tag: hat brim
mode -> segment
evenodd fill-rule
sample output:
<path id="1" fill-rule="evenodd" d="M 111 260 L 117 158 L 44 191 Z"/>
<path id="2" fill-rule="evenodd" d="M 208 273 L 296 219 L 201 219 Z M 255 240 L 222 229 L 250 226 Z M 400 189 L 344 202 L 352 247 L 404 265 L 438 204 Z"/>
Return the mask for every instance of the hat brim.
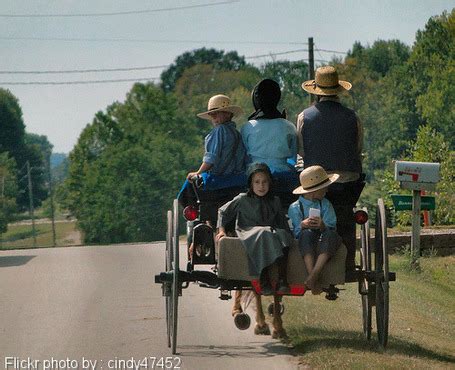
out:
<path id="1" fill-rule="evenodd" d="M 229 106 L 227 107 L 219 108 L 204 112 L 196 114 L 200 118 L 208 120 L 211 120 L 209 113 L 211 113 L 223 111 L 233 113 L 234 117 L 235 117 L 243 113 L 243 111 L 241 107 L 237 106 Z"/>
<path id="2" fill-rule="evenodd" d="M 305 189 L 301 186 L 300 186 L 294 190 L 293 189 L 293 194 L 297 194 L 298 195 L 310 193 L 327 187 L 333 183 L 337 181 L 340 176 L 340 175 L 335 173 L 327 177 L 329 181 L 325 182 L 319 186 L 313 187 L 310 189 Z"/>
<path id="3" fill-rule="evenodd" d="M 338 86 L 334 88 L 322 88 L 316 85 L 314 80 L 309 80 L 302 83 L 302 89 L 306 91 L 311 94 L 325 96 L 336 95 L 341 92 L 350 90 L 352 88 L 352 84 L 347 81 L 339 80 Z"/>

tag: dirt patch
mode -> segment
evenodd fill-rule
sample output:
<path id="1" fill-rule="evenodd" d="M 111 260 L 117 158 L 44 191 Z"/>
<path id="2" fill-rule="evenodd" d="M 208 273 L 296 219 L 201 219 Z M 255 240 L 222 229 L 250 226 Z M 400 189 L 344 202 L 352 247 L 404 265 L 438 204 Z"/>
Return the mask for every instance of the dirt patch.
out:
<path id="1" fill-rule="evenodd" d="M 66 235 L 64 239 L 58 242 L 60 243 L 57 244 L 64 245 L 81 245 L 82 243 L 82 237 L 80 231 L 76 230 L 75 230 L 70 233 Z"/>

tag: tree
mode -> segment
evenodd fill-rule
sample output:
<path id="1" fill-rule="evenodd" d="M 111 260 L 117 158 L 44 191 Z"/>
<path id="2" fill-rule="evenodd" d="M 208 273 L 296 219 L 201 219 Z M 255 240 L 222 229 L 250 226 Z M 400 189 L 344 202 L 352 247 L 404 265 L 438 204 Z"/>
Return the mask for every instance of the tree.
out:
<path id="1" fill-rule="evenodd" d="M 201 48 L 188 52 L 186 52 L 176 58 L 175 62 L 161 74 L 162 87 L 164 91 L 169 92 L 174 90 L 176 82 L 182 75 L 185 70 L 193 66 L 200 64 L 209 64 L 214 66 L 218 70 L 238 70 L 246 65 L 244 58 L 239 56 L 236 51 L 226 53 L 222 50 Z"/>
<path id="2" fill-rule="evenodd" d="M 0 153 L 8 152 L 9 156 L 15 159 L 18 171 L 17 174 L 19 188 L 17 198 L 17 202 L 20 212 L 29 208 L 29 198 L 26 168 L 27 160 L 32 168 L 32 173 L 33 193 L 35 205 L 40 205 L 41 201 L 47 197 L 45 169 L 45 151 L 51 150 L 52 146 L 47 140 L 45 136 L 29 134 L 25 132 L 25 127 L 22 116 L 22 110 L 16 97 L 9 90 L 0 89 Z"/>
<path id="3" fill-rule="evenodd" d="M 24 147 L 25 126 L 22 117 L 22 112 L 17 99 L 9 90 L 0 89 L 0 128 L 1 126 L 0 135 L 0 153 L 8 152 L 13 158 L 18 158 L 23 153 Z"/>
<path id="4" fill-rule="evenodd" d="M 424 30 L 417 32 L 415 44 L 410 59 L 410 72 L 412 76 L 411 84 L 416 100 L 416 108 L 423 121 L 429 124 L 433 128 L 445 135 L 451 149 L 455 150 L 455 139 L 453 134 L 455 127 L 455 23 L 455 8 L 448 15 L 445 11 L 442 15 L 430 18 Z"/>
<path id="5" fill-rule="evenodd" d="M 365 68 L 372 73 L 377 73 L 379 76 L 383 77 L 395 66 L 403 65 L 408 59 L 410 55 L 410 48 L 399 40 L 376 40 L 371 47 L 369 46 L 364 47 L 358 42 L 354 43 L 353 50 L 348 52 L 347 58 L 355 58 L 359 63 L 359 68 Z"/>
<path id="6" fill-rule="evenodd" d="M 6 233 L 8 222 L 11 221 L 13 215 L 16 210 L 16 197 L 18 189 L 17 187 L 16 170 L 16 164 L 14 159 L 9 157 L 8 153 L 6 152 L 0 154 L 0 229 L 0 233 Z"/>
<path id="7" fill-rule="evenodd" d="M 455 224 L 455 184 L 453 180 L 455 176 L 455 153 L 451 152 L 445 136 L 442 133 L 435 131 L 431 126 L 427 125 L 419 128 L 416 139 L 410 143 L 410 147 L 408 153 L 408 160 L 419 162 L 436 162 L 441 164 L 440 169 L 440 180 L 437 185 L 436 193 L 437 203 L 437 207 L 434 213 L 434 222 L 437 224 Z"/>
<path id="8" fill-rule="evenodd" d="M 98 243 L 160 240 L 164 239 L 165 221 L 165 214 L 183 181 L 187 170 L 198 160 L 202 144 L 194 126 L 181 111 L 174 95 L 166 93 L 153 84 L 135 84 L 123 103 L 116 103 L 109 107 L 105 113 L 99 112 L 92 123 L 85 128 L 70 156 L 70 172 L 62 193 L 69 208 L 76 217 L 84 235 L 85 242 Z"/>

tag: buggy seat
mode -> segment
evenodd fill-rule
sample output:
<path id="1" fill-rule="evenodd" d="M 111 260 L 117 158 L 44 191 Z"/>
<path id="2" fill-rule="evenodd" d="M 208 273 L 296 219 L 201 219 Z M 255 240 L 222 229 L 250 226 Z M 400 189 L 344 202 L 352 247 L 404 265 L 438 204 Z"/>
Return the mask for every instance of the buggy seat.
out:
<path id="1" fill-rule="evenodd" d="M 216 256 L 218 263 L 218 277 L 222 279 L 251 281 L 258 278 L 258 276 L 250 276 L 248 268 L 248 257 L 243 246 L 238 238 L 234 237 L 223 237 L 216 246 Z M 347 251 L 345 246 L 342 244 L 335 254 L 324 266 L 317 284 L 323 288 L 327 288 L 331 285 L 345 284 L 345 262 Z M 306 279 L 308 275 L 303 258 L 298 250 L 297 240 L 294 239 L 289 251 L 287 276 L 289 284 L 295 284 L 302 285 Z"/>

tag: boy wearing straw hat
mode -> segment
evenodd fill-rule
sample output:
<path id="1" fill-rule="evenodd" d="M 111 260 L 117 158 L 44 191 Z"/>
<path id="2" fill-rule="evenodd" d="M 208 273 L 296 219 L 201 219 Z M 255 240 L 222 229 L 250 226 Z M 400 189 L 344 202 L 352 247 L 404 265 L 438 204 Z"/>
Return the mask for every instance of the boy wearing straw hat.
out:
<path id="1" fill-rule="evenodd" d="M 245 170 L 245 165 L 246 153 L 239 133 L 236 129 L 235 124 L 232 120 L 234 116 L 241 115 L 242 109 L 238 106 L 232 105 L 229 96 L 219 94 L 211 97 L 208 103 L 208 111 L 196 115 L 200 118 L 205 119 L 210 121 L 214 127 L 205 138 L 205 152 L 201 166 L 198 170 L 187 174 L 187 178 L 190 182 L 194 176 L 205 172 L 209 172 L 213 175 L 227 175 L 235 173 L 243 173 Z"/>
<path id="2" fill-rule="evenodd" d="M 246 152 L 240 135 L 232 119 L 243 112 L 239 106 L 232 105 L 229 96 L 220 94 L 211 97 L 208 102 L 208 111 L 197 114 L 198 117 L 211 121 L 213 128 L 205 138 L 205 152 L 199 169 L 188 173 L 185 181 L 177 197 L 183 207 L 197 202 L 190 183 L 196 176 L 201 175 L 204 185 L 199 192 L 199 199 L 204 202 L 210 202 L 210 220 L 216 223 L 218 207 L 230 200 L 246 187 L 245 167 L 246 163 Z"/>
<path id="3" fill-rule="evenodd" d="M 335 254 L 341 243 L 341 239 L 336 232 L 336 225 L 337 221 L 334 209 L 330 202 L 325 196 L 329 186 L 339 178 L 339 174 L 333 174 L 329 176 L 321 166 L 311 166 L 302 171 L 300 175 L 300 181 L 301 185 L 292 192 L 300 195 L 299 199 L 290 205 L 288 212 L 289 217 L 293 225 L 293 233 L 298 242 L 300 252 L 303 257 L 308 274 L 305 284 L 315 295 L 321 292 L 316 283 L 322 269 L 329 259 Z"/>
<path id="4" fill-rule="evenodd" d="M 352 216 L 352 210 L 356 203 L 365 184 L 362 172 L 361 154 L 363 141 L 363 128 L 355 112 L 341 104 L 337 94 L 351 89 L 351 83 L 339 79 L 336 69 L 332 66 L 325 66 L 317 69 L 314 80 L 305 81 L 301 86 L 304 90 L 317 96 L 317 102 L 299 114 L 297 121 L 297 128 L 299 139 L 299 153 L 303 158 L 305 168 L 315 165 L 321 165 L 329 175 L 337 172 L 340 176 L 336 184 L 332 185 L 328 188 L 327 197 L 334 207 L 337 217 L 337 230 L 347 248 L 346 271 L 355 271 L 355 222 Z"/>

